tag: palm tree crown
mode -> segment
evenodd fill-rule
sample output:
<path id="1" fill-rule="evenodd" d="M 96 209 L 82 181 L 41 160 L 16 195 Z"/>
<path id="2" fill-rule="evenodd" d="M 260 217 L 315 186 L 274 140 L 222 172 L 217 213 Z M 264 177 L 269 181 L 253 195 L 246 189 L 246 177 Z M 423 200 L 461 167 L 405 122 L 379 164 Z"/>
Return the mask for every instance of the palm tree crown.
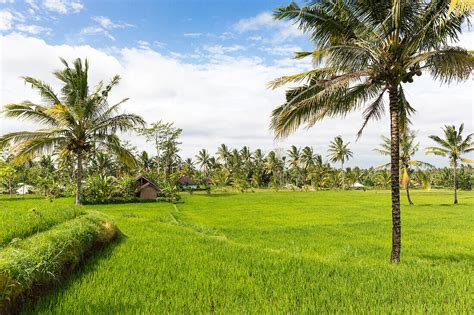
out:
<path id="1" fill-rule="evenodd" d="M 71 68 L 65 60 L 61 59 L 65 69 L 53 73 L 63 84 L 60 95 L 57 95 L 47 83 L 30 77 L 24 77 L 25 82 L 31 84 L 32 88 L 38 90 L 44 101 L 43 105 L 26 102 L 18 104 L 6 104 L 3 112 L 7 117 L 24 119 L 41 124 L 45 128 L 34 131 L 25 131 L 9 133 L 0 138 L 0 146 L 10 145 L 15 155 L 15 162 L 23 162 L 35 156 L 51 153 L 58 154 L 60 158 L 75 158 L 77 165 L 77 186 L 76 203 L 80 204 L 80 190 L 82 171 L 82 162 L 88 152 L 99 148 L 106 149 L 116 154 L 121 161 L 128 164 L 135 164 L 135 159 L 131 153 L 121 145 L 119 138 L 115 133 L 128 131 L 144 123 L 142 118 L 133 114 L 117 114 L 121 104 L 129 99 L 125 99 L 114 105 L 110 106 L 107 100 L 110 90 L 119 83 L 120 77 L 115 75 L 107 85 L 100 81 L 91 94 L 88 83 L 88 64 L 87 60 L 83 63 L 80 59 L 76 59 Z"/>
<path id="2" fill-rule="evenodd" d="M 466 163 L 473 163 L 473 161 L 469 159 L 462 156 L 463 154 L 468 153 L 474 151 L 474 143 L 472 139 L 474 133 L 469 134 L 463 139 L 462 135 L 464 128 L 464 124 L 461 124 L 457 131 L 454 125 L 444 127 L 443 130 L 445 138 L 443 139 L 437 136 L 433 135 L 429 136 L 429 138 L 436 142 L 439 145 L 436 147 L 426 147 L 426 154 L 432 154 L 442 156 L 448 156 L 450 159 L 451 165 L 460 160 Z"/>
<path id="3" fill-rule="evenodd" d="M 329 152 L 329 157 L 331 162 L 336 163 L 336 162 L 340 162 L 343 164 L 350 158 L 353 156 L 353 152 L 351 150 L 348 146 L 351 142 L 345 143 L 344 142 L 341 136 L 338 136 L 334 138 L 334 139 L 330 144 L 328 152 Z"/>
<path id="4" fill-rule="evenodd" d="M 462 123 L 457 131 L 454 125 L 443 127 L 444 139 L 434 135 L 429 137 L 439 145 L 435 147 L 426 147 L 426 154 L 433 154 L 441 156 L 448 156 L 453 170 L 454 201 L 455 205 L 458 203 L 457 192 L 457 170 L 458 162 L 461 161 L 467 163 L 474 163 L 474 161 L 463 156 L 466 153 L 474 151 L 474 143 L 472 139 L 474 133 L 469 134 L 463 139 L 462 133 L 464 129 L 464 125 Z"/>
<path id="5" fill-rule="evenodd" d="M 310 127 L 326 117 L 345 117 L 348 113 L 364 108 L 362 125 L 359 131 L 359 136 L 370 119 L 378 119 L 385 113 L 384 95 L 388 93 L 389 101 L 391 144 L 392 236 L 392 249 L 391 262 L 398 263 L 400 259 L 401 239 L 399 168 L 399 140 L 401 125 L 413 110 L 405 98 L 403 84 L 412 83 L 415 77 L 426 71 L 442 83 L 469 79 L 474 66 L 474 56 L 465 49 L 449 44 L 458 40 L 464 22 L 468 20 L 472 12 L 456 1 L 437 0 L 425 1 L 398 0 L 386 1 L 318 0 L 309 2 L 305 7 L 300 7 L 294 2 L 275 11 L 275 18 L 291 20 L 304 32 L 308 34 L 317 47 L 314 51 L 296 53 L 297 58 L 312 56 L 314 64 L 323 66 L 297 74 L 279 78 L 270 83 L 270 87 L 276 88 L 291 82 L 301 84 L 286 91 L 286 101 L 272 112 L 271 126 L 277 138 L 286 137 L 302 125 Z"/>

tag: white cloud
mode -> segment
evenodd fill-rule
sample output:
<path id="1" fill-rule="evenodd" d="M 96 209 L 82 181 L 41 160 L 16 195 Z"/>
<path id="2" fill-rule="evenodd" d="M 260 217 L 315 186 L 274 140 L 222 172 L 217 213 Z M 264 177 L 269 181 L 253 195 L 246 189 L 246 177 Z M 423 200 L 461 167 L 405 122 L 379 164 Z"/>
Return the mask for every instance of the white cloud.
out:
<path id="1" fill-rule="evenodd" d="M 81 30 L 79 34 L 80 36 L 87 35 L 101 35 L 105 36 L 114 41 L 115 41 L 115 37 L 109 32 L 113 29 L 123 28 L 134 27 L 134 25 L 126 23 L 116 23 L 104 16 L 96 16 L 91 18 L 99 25 L 86 27 Z"/>
<path id="2" fill-rule="evenodd" d="M 83 8 L 84 7 L 82 3 L 78 1 L 62 0 L 43 0 L 43 7 L 50 11 L 61 14 L 76 13 L 80 12 Z"/>
<path id="3" fill-rule="evenodd" d="M 267 12 L 262 12 L 256 16 L 239 20 L 234 26 L 235 29 L 240 32 L 244 32 L 257 30 L 263 27 L 269 27 L 275 23 L 271 13 Z"/>
<path id="4" fill-rule="evenodd" d="M 303 34 L 296 26 L 291 23 L 287 21 L 275 20 L 270 12 L 263 12 L 255 16 L 239 20 L 233 27 L 237 32 L 241 33 L 260 30 L 265 29 L 274 31 L 273 36 L 267 41 L 275 44 L 280 43 L 292 38 L 303 36 Z M 260 36 L 255 36 L 250 40 L 260 40 L 263 38 L 257 38 Z"/>
<path id="5" fill-rule="evenodd" d="M 183 36 L 186 37 L 200 37 L 204 35 L 203 33 L 193 32 L 189 32 L 191 33 L 184 33 Z"/>
<path id="6" fill-rule="evenodd" d="M 261 41 L 263 38 L 260 36 L 251 36 L 247 38 L 248 40 L 255 41 Z"/>
<path id="7" fill-rule="evenodd" d="M 212 46 L 205 46 L 204 49 L 205 50 L 210 53 L 212 54 L 216 54 L 220 55 L 232 52 L 240 51 L 246 49 L 242 46 L 238 45 L 226 46 L 218 45 L 214 45 Z"/>
<path id="8" fill-rule="evenodd" d="M 115 37 L 111 35 L 108 31 L 100 27 L 96 26 L 89 26 L 91 27 L 86 27 L 81 30 L 79 34 L 80 35 L 103 35 L 114 41 L 115 41 Z"/>
<path id="9" fill-rule="evenodd" d="M 23 75 L 30 75 L 51 83 L 57 91 L 60 87 L 51 72 L 61 67 L 58 56 L 71 60 L 78 57 L 88 58 L 90 63 L 90 81 L 92 85 L 99 80 L 107 80 L 115 74 L 122 75 L 122 82 L 111 94 L 111 103 L 128 96 L 131 100 L 122 106 L 125 111 L 138 113 L 151 122 L 161 119 L 175 122 L 176 126 L 183 128 L 183 157 L 193 157 L 201 147 L 214 152 L 220 143 L 225 143 L 234 148 L 249 145 L 251 149 L 261 148 L 267 151 L 275 147 L 288 147 L 291 143 L 298 146 L 311 145 L 319 153 L 326 157 L 328 143 L 335 136 L 342 135 L 354 151 L 354 158 L 348 165 L 380 165 L 386 162 L 385 158 L 373 153 L 372 149 L 379 144 L 381 134 L 389 134 L 389 121 L 387 116 L 380 121 L 371 123 L 360 140 L 355 143 L 355 135 L 362 121 L 360 112 L 349 115 L 344 119 L 327 120 L 308 131 L 300 130 L 284 142 L 275 143 L 268 129 L 270 112 L 284 100 L 284 90 L 268 90 L 265 84 L 276 77 L 294 73 L 310 67 L 309 61 L 297 63 L 267 66 L 259 58 L 250 58 L 223 56 L 206 63 L 197 65 L 189 64 L 187 58 L 179 59 L 164 56 L 150 49 L 132 48 L 121 49 L 109 54 L 88 46 L 50 45 L 41 40 L 18 34 L 12 34 L 0 37 L 3 47 L 1 61 L 0 104 L 25 100 L 39 102 L 41 98 L 18 78 Z M 440 127 L 444 124 L 466 123 L 466 133 L 472 132 L 473 124 L 472 82 L 442 87 L 424 75 L 405 89 L 417 113 L 413 119 L 416 129 L 420 130 L 419 139 L 422 148 L 431 144 L 426 135 L 441 133 Z M 21 129 L 32 129 L 36 126 L 0 117 L 0 134 Z M 445 159 L 420 155 L 414 157 L 441 165 L 447 165 Z M 134 137 L 132 141 L 141 148 L 147 147 L 142 138 Z"/>
<path id="10" fill-rule="evenodd" d="M 0 10 L 0 31 L 7 31 L 12 29 L 15 22 L 22 22 L 25 20 L 23 15 L 20 13 L 12 10 L 4 9 L 5 10 Z"/>
<path id="11" fill-rule="evenodd" d="M 22 32 L 25 32 L 34 35 L 40 34 L 44 34 L 48 35 L 51 33 L 51 29 L 49 28 L 36 25 L 32 25 L 18 24 L 16 27 L 16 29 Z"/>
<path id="12" fill-rule="evenodd" d="M 133 27 L 134 25 L 126 23 L 116 23 L 112 21 L 108 18 L 104 16 L 97 16 L 92 18 L 95 21 L 103 28 L 106 29 L 125 28 L 129 27 Z"/>
<path id="13" fill-rule="evenodd" d="M 220 38 L 218 39 L 225 40 L 232 39 L 234 38 L 234 34 L 231 32 L 225 32 L 223 33 L 218 36 Z"/>
<path id="14" fill-rule="evenodd" d="M 32 9 L 37 10 L 39 9 L 39 6 L 37 5 L 35 0 L 25 0 L 25 1 Z"/>
<path id="15" fill-rule="evenodd" d="M 294 53 L 302 50 L 302 48 L 298 46 L 277 46 L 273 47 L 266 47 L 260 48 L 261 50 L 273 55 L 286 56 L 290 56 L 291 57 Z"/>
<path id="16" fill-rule="evenodd" d="M 15 2 L 15 0 L 0 0 L 0 4 L 11 4 Z"/>

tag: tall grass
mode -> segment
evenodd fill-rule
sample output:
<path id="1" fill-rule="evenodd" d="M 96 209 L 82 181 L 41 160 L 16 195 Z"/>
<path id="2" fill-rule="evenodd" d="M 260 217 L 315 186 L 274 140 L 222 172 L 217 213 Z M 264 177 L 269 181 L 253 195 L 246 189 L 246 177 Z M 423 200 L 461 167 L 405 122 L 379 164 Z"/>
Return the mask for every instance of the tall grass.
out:
<path id="1" fill-rule="evenodd" d="M 27 198 L 22 198 L 8 199 L 4 196 L 0 198 L 0 249 L 15 239 L 22 239 L 30 236 L 34 234 L 48 229 L 55 225 L 77 217 L 85 213 L 84 209 L 75 207 L 70 204 L 65 203 L 61 200 L 52 202 L 43 199 Z"/>
<path id="2" fill-rule="evenodd" d="M 177 206 L 166 204 L 138 204 L 95 206 L 87 207 L 109 214 L 128 237 L 113 248 L 96 255 L 58 290 L 43 296 L 33 304 L 24 308 L 25 313 L 53 313 L 58 314 L 81 313 L 209 313 L 234 314 L 239 313 L 266 314 L 284 313 L 299 314 L 330 313 L 413 313 L 466 314 L 474 312 L 473 301 L 474 235 L 470 232 L 474 223 L 474 192 L 461 192 L 459 206 L 451 205 L 452 193 L 443 191 L 413 192 L 414 206 L 408 206 L 403 198 L 402 210 L 403 234 L 402 263 L 396 267 L 389 263 L 391 229 L 389 192 L 372 191 L 326 192 L 291 192 L 203 195 L 183 196 L 185 203 Z"/>
<path id="3" fill-rule="evenodd" d="M 51 284 L 58 281 L 65 271 L 73 269 L 85 254 L 95 246 L 99 246 L 108 243 L 116 237 L 117 231 L 115 227 L 102 213 L 89 213 L 82 216 L 57 225 L 49 230 L 11 244 L 0 251 L 0 313 L 21 304 L 21 296 L 40 286 Z"/>

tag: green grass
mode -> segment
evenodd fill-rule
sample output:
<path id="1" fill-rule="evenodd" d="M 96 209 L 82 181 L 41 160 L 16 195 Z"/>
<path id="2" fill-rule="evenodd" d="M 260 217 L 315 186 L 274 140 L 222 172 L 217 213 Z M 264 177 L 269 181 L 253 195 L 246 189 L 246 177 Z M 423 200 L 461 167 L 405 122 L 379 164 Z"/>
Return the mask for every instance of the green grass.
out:
<path id="1" fill-rule="evenodd" d="M 339 192 L 326 191 L 322 192 L 267 192 L 242 194 L 184 195 L 184 204 L 175 205 L 161 203 L 88 206 L 84 208 L 108 213 L 127 237 L 116 245 L 95 256 L 67 281 L 24 308 L 24 313 L 55 314 L 82 313 L 219 313 L 334 313 L 473 313 L 474 227 L 474 192 L 460 192 L 460 205 L 452 206 L 452 195 L 450 191 L 413 192 L 414 206 L 408 206 L 402 195 L 402 263 L 397 266 L 389 264 L 391 232 L 390 194 L 386 191 L 361 191 Z"/>
<path id="2" fill-rule="evenodd" d="M 116 228 L 107 216 L 101 213 L 89 212 L 56 225 L 45 231 L 36 233 L 22 240 L 17 239 L 0 250 L 0 313 L 15 310 L 17 305 L 23 302 L 32 291 L 41 289 L 48 285 L 56 284 L 81 261 L 83 256 L 88 254 L 95 248 L 102 247 L 114 240 L 118 232 Z"/>
<path id="3" fill-rule="evenodd" d="M 17 197 L 11 199 L 3 195 L 0 199 L 0 249 L 16 239 L 22 239 L 30 236 L 34 234 L 48 229 L 58 224 L 84 214 L 85 210 L 75 207 L 73 207 L 69 200 L 58 200 L 53 203 L 42 199 L 27 197 L 28 198 Z"/>

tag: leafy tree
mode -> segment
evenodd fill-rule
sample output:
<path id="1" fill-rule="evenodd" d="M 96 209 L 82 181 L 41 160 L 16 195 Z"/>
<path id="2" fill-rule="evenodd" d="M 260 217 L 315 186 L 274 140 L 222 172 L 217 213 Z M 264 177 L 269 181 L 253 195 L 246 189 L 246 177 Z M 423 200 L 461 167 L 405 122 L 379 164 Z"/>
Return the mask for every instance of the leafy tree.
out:
<path id="1" fill-rule="evenodd" d="M 196 156 L 197 163 L 198 163 L 201 168 L 204 172 L 205 177 L 209 176 L 209 170 L 211 163 L 211 157 L 206 149 L 201 149 Z"/>
<path id="2" fill-rule="evenodd" d="M 120 82 L 120 76 L 114 76 L 108 85 L 104 85 L 101 81 L 91 93 L 88 83 L 88 72 L 89 66 L 87 60 L 83 63 L 80 59 L 76 59 L 71 68 L 65 60 L 61 59 L 65 69 L 54 72 L 55 77 L 63 83 L 59 97 L 48 84 L 42 81 L 29 77 L 24 78 L 25 82 L 31 84 L 32 88 L 38 90 L 44 101 L 44 105 L 35 104 L 28 102 L 5 105 L 4 113 L 7 117 L 25 119 L 41 124 L 45 127 L 35 131 L 28 131 L 14 132 L 3 135 L 0 139 L 0 146 L 10 146 L 15 162 L 23 162 L 32 157 L 48 153 L 55 153 L 62 157 L 68 157 L 75 160 L 76 166 L 76 204 L 81 204 L 81 188 L 83 172 L 84 159 L 93 147 L 102 147 L 116 154 L 124 163 L 131 164 L 135 163 L 135 158 L 129 151 L 122 147 L 116 132 L 125 132 L 145 123 L 142 118 L 133 114 L 117 114 L 119 107 L 127 98 L 114 105 L 110 106 L 107 100 L 110 90 Z"/>
<path id="3" fill-rule="evenodd" d="M 402 85 L 413 82 L 415 77 L 426 71 L 442 83 L 469 79 L 474 65 L 474 58 L 468 51 L 460 47 L 450 46 L 451 42 L 458 40 L 463 24 L 471 14 L 470 10 L 452 10 L 448 1 L 442 0 L 420 1 L 399 0 L 387 1 L 347 1 L 321 0 L 310 2 L 302 8 L 293 2 L 287 6 L 276 9 L 274 18 L 291 20 L 303 31 L 308 34 L 317 47 L 313 52 L 297 52 L 297 58 L 312 56 L 314 64 L 323 66 L 298 74 L 275 79 L 269 86 L 274 88 L 293 82 L 304 83 L 286 92 L 286 102 L 273 111 L 271 126 L 277 137 L 285 137 L 305 123 L 309 128 L 326 117 L 343 117 L 365 105 L 364 120 L 359 136 L 369 120 L 381 118 L 385 110 L 384 95 L 388 92 L 389 99 L 391 154 L 392 226 L 392 247 L 391 262 L 396 263 L 400 261 L 401 235 L 399 181 L 399 141 L 401 116 L 410 114 L 412 110 L 405 98 Z"/>
<path id="4" fill-rule="evenodd" d="M 138 158 L 138 161 L 141 172 L 148 173 L 154 168 L 156 167 L 156 164 L 154 159 L 150 157 L 147 151 L 142 151 Z"/>
<path id="5" fill-rule="evenodd" d="M 407 130 L 402 136 L 400 140 L 400 166 L 402 174 L 402 178 L 401 180 L 402 184 L 405 188 L 407 194 L 407 198 L 410 205 L 414 205 L 410 197 L 409 186 L 410 182 L 411 166 L 414 166 L 418 167 L 423 166 L 432 167 L 432 165 L 428 163 L 417 160 L 413 160 L 412 158 L 419 149 L 419 143 L 415 143 L 416 136 L 416 132 Z M 382 137 L 383 143 L 376 149 L 374 151 L 386 156 L 391 156 L 391 140 L 383 135 Z M 388 164 L 384 166 L 388 166 Z"/>
<path id="6" fill-rule="evenodd" d="M 301 176 L 300 170 L 301 158 L 301 149 L 296 147 L 297 146 L 292 145 L 290 149 L 287 151 L 288 157 L 289 169 L 295 179 L 296 185 L 298 187 L 300 183 L 299 180 Z"/>
<path id="7" fill-rule="evenodd" d="M 429 136 L 429 138 L 436 142 L 437 146 L 430 147 L 426 148 L 426 154 L 433 154 L 441 156 L 448 157 L 453 171 L 454 202 L 454 205 L 458 203 L 457 191 L 458 187 L 457 182 L 457 169 L 459 161 L 467 163 L 474 163 L 474 161 L 464 157 L 461 155 L 474 151 L 474 143 L 472 138 L 474 133 L 469 134 L 463 139 L 462 133 L 464 129 L 464 124 L 461 124 L 457 131 L 455 125 L 448 126 L 447 124 L 443 129 L 444 135 L 444 139 L 434 135 Z"/>
<path id="8" fill-rule="evenodd" d="M 194 161 L 190 158 L 187 158 L 182 164 L 182 171 L 183 175 L 187 176 L 192 177 L 192 176 L 196 170 Z"/>
<path id="9" fill-rule="evenodd" d="M 166 178 L 169 179 L 170 175 L 176 170 L 181 160 L 180 156 L 178 154 L 180 150 L 178 145 L 180 145 L 179 138 L 182 132 L 182 129 L 174 127 L 174 123 L 166 123 L 162 121 L 155 122 L 148 128 L 142 128 L 138 130 L 141 135 L 145 136 L 148 142 L 152 142 L 154 144 L 156 151 L 158 164 L 160 168 L 164 173 Z"/>
<path id="10" fill-rule="evenodd" d="M 347 161 L 353 156 L 353 152 L 348 148 L 349 142 L 345 144 L 341 136 L 337 136 L 330 144 L 328 152 L 329 152 L 329 157 L 331 162 L 335 163 L 340 162 L 341 164 L 341 175 L 342 189 L 344 189 L 344 176 L 345 178 L 344 169 L 344 165 L 345 161 Z"/>
<path id="11" fill-rule="evenodd" d="M 12 197 L 13 191 L 13 185 L 14 179 L 16 172 L 15 168 L 12 166 L 6 161 L 0 160 L 0 182 L 5 182 L 5 183 L 8 188 L 8 192 L 9 190 L 10 197 Z"/>
<path id="12" fill-rule="evenodd" d="M 229 149 L 225 144 L 221 144 L 218 149 L 217 152 L 218 160 L 222 162 L 226 166 L 227 166 L 231 153 Z"/>

